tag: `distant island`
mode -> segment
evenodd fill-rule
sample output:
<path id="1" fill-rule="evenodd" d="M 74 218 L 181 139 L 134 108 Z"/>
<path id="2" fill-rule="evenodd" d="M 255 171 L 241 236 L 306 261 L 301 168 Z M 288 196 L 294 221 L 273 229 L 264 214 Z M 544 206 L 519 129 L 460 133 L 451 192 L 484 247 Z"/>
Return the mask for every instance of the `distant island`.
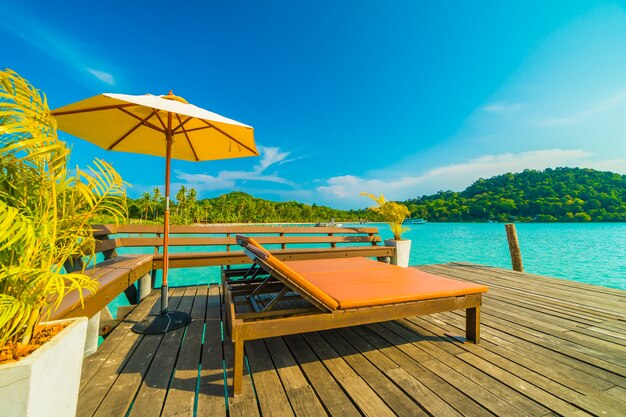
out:
<path id="1" fill-rule="evenodd" d="M 413 217 L 422 217 L 431 221 L 516 221 L 527 222 L 531 221 L 546 222 L 626 222 L 626 175 L 581 168 L 548 168 L 543 171 L 529 170 L 514 174 L 509 173 L 486 179 L 480 179 L 461 192 L 441 191 L 433 195 L 420 197 L 405 201 Z"/>
<path id="2" fill-rule="evenodd" d="M 525 170 L 519 173 L 509 173 L 486 179 L 481 178 L 461 192 L 444 191 L 403 201 L 409 209 L 412 218 L 422 218 L 432 222 L 513 222 L 626 222 L 626 175 L 581 168 L 557 168 L 542 170 Z M 242 192 L 233 192 L 216 197 L 198 200 L 196 190 L 182 187 L 176 196 L 172 210 L 173 224 L 207 223 L 240 223 L 327 222 L 333 218 L 338 222 L 375 222 L 381 220 L 376 213 L 366 210 L 339 210 L 324 206 L 310 205 L 293 201 L 277 202 L 257 198 Z M 146 193 L 138 199 L 129 199 L 129 213 L 131 218 L 146 221 L 158 221 L 163 214 L 163 197 L 156 187 L 152 193 Z"/>

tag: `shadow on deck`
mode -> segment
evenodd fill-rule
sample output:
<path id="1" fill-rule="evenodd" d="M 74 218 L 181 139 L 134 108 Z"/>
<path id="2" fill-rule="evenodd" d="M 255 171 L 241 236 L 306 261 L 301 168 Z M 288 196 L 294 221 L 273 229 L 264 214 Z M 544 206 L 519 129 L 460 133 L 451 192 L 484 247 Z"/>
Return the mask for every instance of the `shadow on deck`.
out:
<path id="1" fill-rule="evenodd" d="M 469 264 L 419 266 L 425 271 L 487 285 L 491 289 L 483 298 L 480 345 L 464 344 L 453 337 L 465 335 L 464 312 L 449 312 L 384 323 L 246 342 L 247 369 L 242 396 L 233 399 L 231 392 L 232 345 L 224 339 L 219 285 L 173 288 L 169 307 L 190 313 L 194 321 L 186 328 L 163 335 L 142 336 L 129 331 L 133 324 L 158 308 L 158 291 L 148 296 L 84 363 L 78 409 L 78 416 L 171 415 L 227 416 L 312 416 L 327 415 L 356 416 L 463 416 L 626 415 L 626 292 L 617 290 Z"/>

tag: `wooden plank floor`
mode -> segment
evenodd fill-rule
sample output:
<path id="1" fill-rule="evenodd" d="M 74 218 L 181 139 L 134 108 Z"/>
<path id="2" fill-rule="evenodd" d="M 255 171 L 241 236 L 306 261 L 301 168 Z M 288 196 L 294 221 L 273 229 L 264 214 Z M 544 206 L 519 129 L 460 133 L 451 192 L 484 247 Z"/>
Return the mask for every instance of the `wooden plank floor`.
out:
<path id="1" fill-rule="evenodd" d="M 98 352 L 85 360 L 78 409 L 78 416 L 168 416 L 172 415 L 225 416 L 466 416 L 626 416 L 626 292 L 567 281 L 468 264 L 419 266 L 429 272 L 488 285 L 490 290 L 483 300 L 481 345 L 464 344 L 453 337 L 464 335 L 464 312 L 448 312 L 393 322 L 246 342 L 247 369 L 242 396 L 234 398 L 230 395 L 232 347 L 224 338 L 219 288 L 216 284 L 172 289 L 170 307 L 191 313 L 193 321 L 187 328 L 163 335 L 141 336 L 130 332 L 132 324 L 158 308 L 156 291 L 143 301 L 99 348 Z"/>

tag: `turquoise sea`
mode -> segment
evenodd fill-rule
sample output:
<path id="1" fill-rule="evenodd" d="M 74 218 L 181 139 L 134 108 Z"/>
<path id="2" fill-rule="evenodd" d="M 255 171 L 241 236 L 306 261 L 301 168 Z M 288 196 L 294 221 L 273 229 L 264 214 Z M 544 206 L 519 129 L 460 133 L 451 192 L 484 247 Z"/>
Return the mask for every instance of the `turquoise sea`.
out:
<path id="1" fill-rule="evenodd" d="M 525 272 L 561 278 L 626 290 L 626 223 L 595 223 L 591 224 L 557 223 L 518 223 L 516 226 Z M 511 268 L 510 257 L 504 224 L 492 223 L 429 223 L 412 227 L 404 236 L 412 240 L 410 264 L 428 264 L 461 261 L 505 268 Z M 392 236 L 388 228 L 383 225 L 381 232 L 382 237 Z"/>
<path id="2" fill-rule="evenodd" d="M 626 290 L 626 223 L 594 223 L 590 224 L 554 223 L 518 223 L 516 227 L 520 244 L 525 272 L 561 278 Z M 511 269 L 510 258 L 504 224 L 494 223 L 428 223 L 423 225 L 412 225 L 403 237 L 412 240 L 410 264 L 415 265 L 454 262 L 468 262 Z M 220 267 L 170 269 L 169 286 L 219 282 Z M 344 223 L 346 227 L 377 226 L 383 239 L 393 237 L 387 224 L 354 225 Z M 173 252 L 197 252 L 203 250 L 196 247 L 173 248 Z M 129 248 L 119 251 L 129 253 Z M 124 301 L 116 300 L 117 306 Z"/>

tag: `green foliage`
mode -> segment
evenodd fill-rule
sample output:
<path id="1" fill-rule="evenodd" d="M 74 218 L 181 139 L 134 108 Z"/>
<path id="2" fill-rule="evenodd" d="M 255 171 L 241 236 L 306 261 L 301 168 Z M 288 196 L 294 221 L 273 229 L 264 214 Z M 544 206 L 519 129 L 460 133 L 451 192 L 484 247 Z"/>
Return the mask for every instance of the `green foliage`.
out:
<path id="1" fill-rule="evenodd" d="M 479 179 L 462 192 L 441 191 L 434 195 L 418 197 L 407 201 L 412 217 L 420 217 L 433 221 L 492 221 L 587 222 L 592 221 L 597 222 L 626 221 L 626 175 L 580 168 L 555 168 L 542 171 L 528 170 L 514 174 L 509 173 L 488 179 Z"/>
<path id="2" fill-rule="evenodd" d="M 126 217 L 125 187 L 121 178 L 110 165 L 97 159 L 87 172 L 77 168 L 73 172 L 67 168 L 69 153 L 68 146 L 57 138 L 56 121 L 50 113 L 44 96 L 12 70 L 0 71 L 0 349 L 7 345 L 18 347 L 18 342 L 28 343 L 33 333 L 34 326 L 49 316 L 48 303 L 58 306 L 69 291 L 95 291 L 97 283 L 81 271 L 64 274 L 64 266 L 79 257 L 94 259 L 95 242 L 89 222 L 97 215 L 113 216 L 116 220 Z"/>
<path id="3" fill-rule="evenodd" d="M 480 179 L 462 192 L 441 191 L 433 195 L 419 197 L 404 202 L 412 218 L 422 218 L 432 221 L 531 221 L 546 222 L 569 221 L 626 221 L 626 176 L 612 173 L 576 168 L 558 168 L 541 171 L 528 170 L 517 174 L 507 174 L 487 179 Z M 327 222 L 334 217 L 338 222 L 387 221 L 382 214 L 371 210 L 338 210 L 323 206 L 311 205 L 295 202 L 276 202 L 255 198 L 243 192 L 232 192 L 218 197 L 198 200 L 194 189 L 181 188 L 172 204 L 172 224 L 210 223 L 246 223 Z M 162 223 L 164 200 L 159 188 L 155 188 L 152 193 L 146 193 L 138 199 L 129 201 L 130 218 L 150 223 Z"/>
<path id="4" fill-rule="evenodd" d="M 395 240 L 401 240 L 401 236 L 404 231 L 408 231 L 409 229 L 403 227 L 403 222 L 410 214 L 409 210 L 404 204 L 386 201 L 383 194 L 378 197 L 371 193 L 366 193 L 362 192 L 361 195 L 366 196 L 370 198 L 377 203 L 377 206 L 368 209 L 381 215 L 385 222 L 389 224 Z"/>
<path id="5" fill-rule="evenodd" d="M 184 188 L 184 194 L 179 190 L 176 200 L 172 202 L 172 224 L 215 223 L 270 223 L 327 222 L 334 218 L 338 222 L 382 221 L 381 215 L 365 210 L 351 210 L 347 211 L 334 209 L 325 206 L 311 205 L 291 201 L 287 202 L 277 202 L 256 198 L 242 192 L 233 192 L 212 198 L 197 200 L 196 192 L 193 188 L 189 189 Z M 148 204 L 145 195 L 138 199 L 129 201 L 129 213 L 131 218 L 146 221 L 145 208 Z M 164 202 L 160 201 L 156 206 L 158 220 L 162 222 Z M 153 192 L 152 201 L 156 202 Z"/>

